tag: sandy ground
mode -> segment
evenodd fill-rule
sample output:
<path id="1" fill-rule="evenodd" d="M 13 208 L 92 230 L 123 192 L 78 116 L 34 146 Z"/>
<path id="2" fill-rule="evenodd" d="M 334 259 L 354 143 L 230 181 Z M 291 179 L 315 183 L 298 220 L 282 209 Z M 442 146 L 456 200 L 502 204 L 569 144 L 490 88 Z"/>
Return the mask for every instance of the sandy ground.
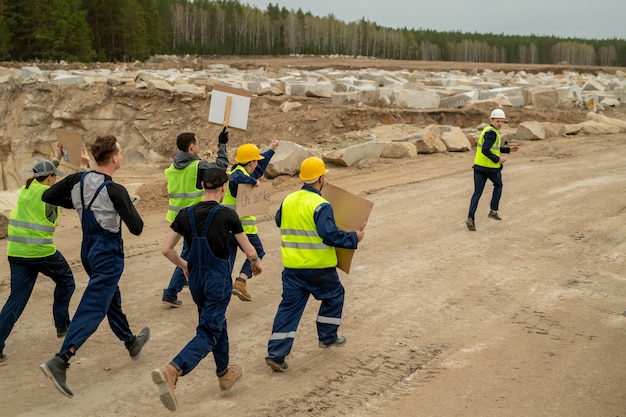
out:
<path id="1" fill-rule="evenodd" d="M 623 200 L 626 146 L 625 135 L 562 138 L 523 143 L 520 152 L 511 155 L 504 171 L 505 188 L 500 210 L 503 222 L 487 219 L 490 185 L 483 196 L 476 221 L 478 230 L 470 233 L 464 224 L 472 188 L 472 153 L 431 155 L 403 161 L 383 161 L 362 169 L 332 167 L 327 181 L 375 202 L 364 240 L 354 257 L 351 274 L 339 273 L 348 293 L 340 332 L 349 338 L 345 348 L 318 349 L 314 322 L 319 303 L 311 299 L 301 323 L 286 374 L 273 373 L 264 363 L 267 342 L 281 293 L 279 233 L 268 215 L 260 225 L 260 234 L 265 246 L 264 273 L 249 283 L 254 300 L 248 304 L 233 298 L 227 313 L 232 362 L 245 366 L 246 374 L 230 396 L 221 397 L 211 355 L 178 384 L 179 415 L 280 416 L 586 416 L 626 416 L 624 345 L 626 333 L 626 288 L 624 277 L 626 205 Z M 37 367 L 60 348 L 51 317 L 52 282 L 40 277 L 28 306 L 6 343 L 7 361 L 0 364 L 0 407 L 2 416 L 169 416 L 159 399 L 149 371 L 168 362 L 193 335 L 198 315 L 187 289 L 181 295 L 183 309 L 169 309 L 159 301 L 173 268 L 159 252 L 167 227 L 163 210 L 143 209 L 146 226 L 140 238 L 125 233 L 126 267 L 120 285 L 126 314 L 134 331 L 150 325 L 153 336 L 139 361 L 132 361 L 105 321 L 74 358 L 67 375 L 74 399 L 63 397 Z M 78 288 L 71 302 L 74 311 L 88 279 L 79 261 L 80 228 L 75 212 L 63 210 L 55 241 L 74 269 Z M 295 179 L 275 180 L 272 214 L 286 193 L 299 187 Z M 126 166 L 117 178 L 127 185 L 146 180 L 146 168 Z M 5 280 L 0 289 L 0 299 L 5 301 L 10 289 Z M 0 262 L 0 277 L 9 276 L 7 261 Z M 150 175 L 156 180 L 162 174 L 154 167 Z M 1 240 L 0 252 L 5 253 L 7 240 Z"/>

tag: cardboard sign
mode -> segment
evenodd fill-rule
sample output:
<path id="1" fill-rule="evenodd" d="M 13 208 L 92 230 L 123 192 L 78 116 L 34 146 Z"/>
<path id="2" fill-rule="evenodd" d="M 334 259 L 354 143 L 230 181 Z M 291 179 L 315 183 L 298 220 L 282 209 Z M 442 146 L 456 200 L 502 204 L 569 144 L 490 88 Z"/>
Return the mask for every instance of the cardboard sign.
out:
<path id="1" fill-rule="evenodd" d="M 81 132 L 63 130 L 61 129 L 56 129 L 55 132 L 58 141 L 62 146 L 65 154 L 59 164 L 67 165 L 76 170 L 80 167 L 82 150 L 83 144 Z"/>
<path id="2" fill-rule="evenodd" d="M 247 216 L 252 216 L 268 214 L 269 212 L 271 196 L 271 188 L 272 186 L 270 182 L 259 182 L 259 186 L 255 186 L 248 184 L 239 184 L 237 192 L 237 201 L 236 212 L 240 217 Z"/>
<path id="3" fill-rule="evenodd" d="M 366 223 L 373 207 L 373 203 L 329 183 L 325 183 L 322 192 L 322 196 L 332 204 L 336 224 L 338 228 L 344 231 L 354 231 L 359 229 L 362 225 Z M 344 272 L 349 273 L 352 259 L 355 249 L 335 248 L 338 260 L 338 268 Z"/>
<path id="4" fill-rule="evenodd" d="M 212 91 L 208 121 L 221 126 L 231 127 L 237 129 L 246 130 L 249 110 L 252 94 L 250 91 L 221 85 L 215 85 Z"/>

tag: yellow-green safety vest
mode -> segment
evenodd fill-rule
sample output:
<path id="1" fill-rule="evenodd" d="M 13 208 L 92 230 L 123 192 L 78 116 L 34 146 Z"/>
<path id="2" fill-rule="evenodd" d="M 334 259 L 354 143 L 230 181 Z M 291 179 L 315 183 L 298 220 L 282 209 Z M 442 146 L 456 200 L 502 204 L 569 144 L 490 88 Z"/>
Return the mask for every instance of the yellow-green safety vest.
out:
<path id="1" fill-rule="evenodd" d="M 173 222 L 180 210 L 191 206 L 199 202 L 203 201 L 205 195 L 204 190 L 198 189 L 196 186 L 198 171 L 199 160 L 195 160 L 188 165 L 183 169 L 176 169 L 173 164 L 165 170 L 165 174 L 167 182 L 169 204 L 166 218 L 169 222 Z"/>
<path id="2" fill-rule="evenodd" d="M 255 216 L 244 216 L 240 218 L 243 227 L 244 233 L 249 234 L 258 234 L 258 229 Z M 230 191 L 230 187 L 227 185 L 226 193 L 223 198 L 222 205 L 236 211 L 237 199 L 233 197 Z M 238 165 L 228 173 L 231 174 L 237 170 L 243 173 L 244 175 L 249 177 L 250 175 L 243 166 Z"/>
<path id="3" fill-rule="evenodd" d="M 53 239 L 59 208 L 55 207 L 57 214 L 53 223 L 46 216 L 46 203 L 41 200 L 42 194 L 50 187 L 39 183 L 35 178 L 28 188 L 23 187 L 20 192 L 16 206 L 9 215 L 7 255 L 11 257 L 30 258 L 43 258 L 54 254 L 56 250 Z"/>
<path id="4" fill-rule="evenodd" d="M 280 228 L 281 234 L 281 254 L 284 267 L 302 269 L 319 269 L 337 266 L 337 257 L 335 248 L 324 244 L 322 239 L 318 234 L 314 219 L 314 213 L 317 207 L 328 201 L 312 191 L 300 190 L 288 195 L 282 203 L 281 222 Z"/>
<path id="5" fill-rule="evenodd" d="M 482 146 L 484 142 L 484 136 L 486 132 L 490 131 L 494 131 L 496 134 L 496 139 L 491 149 L 492 153 L 498 156 L 501 154 L 500 147 L 501 140 L 500 135 L 497 129 L 490 125 L 483 129 L 477 141 L 476 148 L 476 154 L 474 164 L 479 166 L 491 168 L 500 168 L 501 166 L 500 162 L 495 163 L 483 154 L 482 150 Z"/>

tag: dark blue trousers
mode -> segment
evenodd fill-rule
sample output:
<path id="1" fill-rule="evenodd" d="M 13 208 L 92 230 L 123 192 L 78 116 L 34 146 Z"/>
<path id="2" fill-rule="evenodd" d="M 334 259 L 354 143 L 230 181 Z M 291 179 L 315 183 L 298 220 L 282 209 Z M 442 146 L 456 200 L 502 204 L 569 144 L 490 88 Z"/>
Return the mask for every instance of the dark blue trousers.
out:
<path id="1" fill-rule="evenodd" d="M 126 317 L 122 310 L 121 296 L 118 284 L 124 269 L 124 260 L 123 241 L 120 233 L 113 233 L 103 229 L 97 223 L 93 214 L 90 210 L 84 209 L 82 213 L 83 240 L 81 250 L 81 260 L 86 271 L 89 276 L 89 281 L 75 313 L 60 351 L 58 355 L 70 355 L 71 346 L 77 351 L 95 331 L 106 315 L 113 333 L 122 341 L 126 343 L 132 341 L 133 336 Z"/>
<path id="2" fill-rule="evenodd" d="M 469 209 L 468 218 L 474 219 L 478 204 L 488 179 L 492 182 L 494 187 L 490 204 L 490 209 L 497 212 L 499 208 L 499 203 L 502 193 L 502 189 L 503 185 L 502 180 L 502 175 L 501 171 L 488 172 L 477 169 L 474 169 L 474 192 L 472 196 Z"/>
<path id="3" fill-rule="evenodd" d="M 334 342 L 337 338 L 337 331 L 340 324 L 344 302 L 345 292 L 339 278 L 335 267 L 322 269 L 299 269 L 285 268 L 282 274 L 283 292 L 281 301 L 273 323 L 272 334 L 268 343 L 268 358 L 278 362 L 283 362 L 292 348 L 298 326 L 310 295 L 321 302 L 316 322 L 319 341 L 329 344 Z"/>
<path id="4" fill-rule="evenodd" d="M 209 353 L 213 353 L 216 366 L 216 372 L 219 376 L 226 371 L 229 363 L 229 344 L 225 314 L 231 297 L 232 285 L 229 268 L 227 260 L 218 258 L 214 255 L 209 246 L 206 237 L 215 212 L 224 207 L 217 205 L 208 215 L 201 233 L 197 233 L 196 222 L 192 207 L 188 209 L 188 216 L 193 234 L 193 239 L 189 254 L 188 264 L 189 272 L 189 285 L 192 297 L 198 309 L 199 319 L 195 337 L 182 349 L 172 361 L 184 376 L 192 371 Z"/>
<path id="5" fill-rule="evenodd" d="M 75 283 L 72 272 L 66 260 L 60 252 L 56 251 L 53 255 L 42 258 L 30 258 L 8 257 L 11 273 L 11 291 L 6 303 L 0 313 L 0 350 L 4 349 L 5 342 L 17 321 L 23 312 L 32 293 L 37 277 L 39 273 L 50 277 L 56 284 L 54 292 L 52 312 L 56 329 L 66 329 L 70 326 L 69 307 L 70 300 L 75 289 Z"/>

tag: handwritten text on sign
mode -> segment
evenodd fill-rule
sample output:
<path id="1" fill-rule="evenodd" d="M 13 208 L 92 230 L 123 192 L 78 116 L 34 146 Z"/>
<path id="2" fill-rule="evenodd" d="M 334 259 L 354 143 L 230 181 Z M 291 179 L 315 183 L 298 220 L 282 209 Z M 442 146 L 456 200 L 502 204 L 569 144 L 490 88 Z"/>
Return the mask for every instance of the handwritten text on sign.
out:
<path id="1" fill-rule="evenodd" d="M 260 182 L 258 186 L 254 186 L 247 184 L 239 184 L 237 194 L 237 205 L 236 210 L 239 216 L 252 216 L 268 214 L 269 212 L 271 197 L 271 183 L 267 182 Z"/>

